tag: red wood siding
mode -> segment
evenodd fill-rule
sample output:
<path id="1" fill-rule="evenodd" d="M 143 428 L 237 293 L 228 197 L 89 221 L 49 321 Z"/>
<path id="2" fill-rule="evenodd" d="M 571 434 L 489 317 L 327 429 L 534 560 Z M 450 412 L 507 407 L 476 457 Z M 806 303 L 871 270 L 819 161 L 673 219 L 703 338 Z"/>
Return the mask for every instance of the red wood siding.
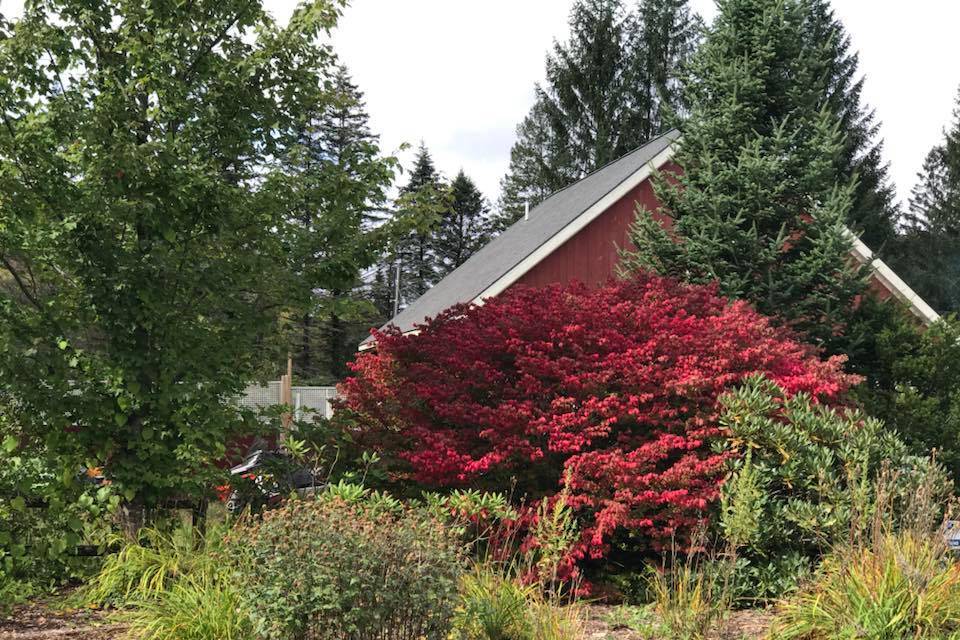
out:
<path id="1" fill-rule="evenodd" d="M 646 180 L 632 190 L 578 233 L 520 278 L 517 283 L 529 286 L 541 286 L 578 280 L 592 286 L 604 283 L 615 274 L 615 268 L 619 258 L 618 249 L 628 246 L 628 230 L 635 217 L 638 202 L 651 211 L 658 209 L 658 205 L 650 179 Z"/>
<path id="2" fill-rule="evenodd" d="M 616 266 L 619 260 L 619 248 L 628 247 L 628 230 L 634 219 L 638 202 L 650 211 L 656 211 L 659 205 L 649 178 L 636 187 L 569 240 L 525 274 L 515 283 L 530 286 L 541 286 L 578 280 L 592 287 L 601 284 L 616 275 Z M 870 279 L 868 289 L 878 300 L 888 300 L 895 295 L 874 273 Z M 679 172 L 679 167 L 672 162 L 663 167 L 664 171 Z M 669 217 L 658 216 L 662 224 L 670 225 Z"/>

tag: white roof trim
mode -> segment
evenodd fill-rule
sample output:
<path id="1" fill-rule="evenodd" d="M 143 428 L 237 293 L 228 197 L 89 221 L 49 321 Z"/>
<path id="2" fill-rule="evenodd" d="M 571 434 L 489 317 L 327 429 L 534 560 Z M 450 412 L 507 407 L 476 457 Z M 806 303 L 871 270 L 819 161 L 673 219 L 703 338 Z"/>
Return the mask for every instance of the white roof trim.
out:
<path id="1" fill-rule="evenodd" d="M 922 320 L 925 324 L 930 325 L 940 320 L 941 316 L 933 309 L 882 260 L 875 257 L 871 249 L 852 232 L 848 228 L 847 233 L 853 244 L 852 253 L 861 263 L 869 264 L 876 278 L 899 300 L 908 306 L 912 313 Z"/>
<path id="2" fill-rule="evenodd" d="M 474 298 L 471 302 L 480 305 L 488 298 L 495 297 L 515 283 L 524 275 L 583 229 L 644 181 L 674 156 L 674 147 L 672 143 L 662 151 L 643 167 L 625 179 L 620 184 L 526 257 Z"/>

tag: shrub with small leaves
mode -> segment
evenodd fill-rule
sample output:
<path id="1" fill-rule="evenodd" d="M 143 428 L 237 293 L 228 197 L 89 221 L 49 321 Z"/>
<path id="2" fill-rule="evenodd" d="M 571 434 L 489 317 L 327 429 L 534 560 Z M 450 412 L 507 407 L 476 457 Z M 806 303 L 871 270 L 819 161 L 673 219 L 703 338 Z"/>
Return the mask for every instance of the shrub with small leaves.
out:
<path id="1" fill-rule="evenodd" d="M 346 485 L 311 500 L 291 500 L 264 515 L 260 521 L 239 525 L 230 538 L 240 586 L 257 634 L 272 640 L 319 638 L 334 640 L 354 640 L 363 638 L 440 640 L 447 637 L 457 600 L 458 581 L 462 570 L 462 549 L 456 535 L 441 522 L 421 509 L 400 506 L 382 496 L 361 495 Z"/>

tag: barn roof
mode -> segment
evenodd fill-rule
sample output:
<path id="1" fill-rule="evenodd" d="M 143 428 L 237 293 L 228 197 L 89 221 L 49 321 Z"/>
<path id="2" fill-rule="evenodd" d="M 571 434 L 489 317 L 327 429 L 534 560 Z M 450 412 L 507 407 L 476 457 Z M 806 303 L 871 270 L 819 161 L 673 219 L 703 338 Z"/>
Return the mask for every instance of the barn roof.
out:
<path id="1" fill-rule="evenodd" d="M 530 211 L 528 219 L 520 219 L 388 322 L 404 332 L 413 331 L 421 324 L 457 303 L 479 303 L 505 290 L 533 267 L 647 178 L 672 157 L 674 143 L 681 134 L 672 129 L 621 158 L 595 171 L 573 184 L 556 192 Z M 896 297 L 908 305 L 913 313 L 927 323 L 936 321 L 940 316 L 931 308 L 861 242 L 854 237 L 854 255 L 863 262 L 871 262 L 878 279 Z M 362 349 L 373 345 L 373 337 L 368 337 L 360 345 Z"/>
<path id="2" fill-rule="evenodd" d="M 487 292 L 508 274 L 578 220 L 582 221 L 583 215 L 663 153 L 680 134 L 674 130 L 660 136 L 621 158 L 595 171 L 573 184 L 554 193 L 530 211 L 529 218 L 519 220 L 440 281 L 389 322 L 405 332 L 457 303 L 478 301 L 497 294 L 513 282 L 507 283 L 496 291 Z M 363 344 L 371 342 L 372 338 L 368 337 Z"/>

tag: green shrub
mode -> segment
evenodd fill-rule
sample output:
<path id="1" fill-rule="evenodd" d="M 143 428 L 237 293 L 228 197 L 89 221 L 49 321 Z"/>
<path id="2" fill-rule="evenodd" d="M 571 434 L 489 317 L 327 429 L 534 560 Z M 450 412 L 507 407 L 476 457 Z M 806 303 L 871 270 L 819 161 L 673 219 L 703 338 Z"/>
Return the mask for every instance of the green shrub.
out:
<path id="1" fill-rule="evenodd" d="M 116 509 L 119 499 L 108 486 L 96 487 L 71 474 L 64 475 L 37 451 L 25 446 L 18 432 L 11 426 L 0 404 L 0 585 L 17 583 L 17 588 L 0 588 L 0 607 L 9 606 L 21 589 L 43 590 L 90 574 L 98 566 L 95 559 L 78 556 L 76 550 L 81 545 L 106 546 L 110 530 L 110 513 Z"/>
<path id="2" fill-rule="evenodd" d="M 319 637 L 332 640 L 366 638 L 439 640 L 446 637 L 457 601 L 457 589 L 462 563 L 460 543 L 448 528 L 421 510 L 399 506 L 380 498 L 370 506 L 358 497 L 352 504 L 338 497 L 323 496 L 309 500 L 290 500 L 281 507 L 265 514 L 261 520 L 235 528 L 229 545 L 237 566 L 238 587 L 242 592 L 257 634 L 272 639 Z"/>
<path id="3" fill-rule="evenodd" d="M 928 474 L 908 497 L 899 495 L 896 472 L 883 472 L 872 486 L 871 513 L 857 526 L 852 527 L 846 539 L 835 545 L 814 578 L 799 591 L 781 603 L 777 620 L 771 632 L 771 638 L 790 640 L 853 640 L 858 637 L 876 640 L 955 640 L 960 637 L 960 565 L 945 545 L 940 514 L 944 509 L 935 474 Z"/>
<path id="4" fill-rule="evenodd" d="M 134 603 L 135 607 L 120 618 L 129 625 L 131 635 L 139 640 L 248 640 L 252 635 L 251 623 L 240 595 L 225 575 L 210 571 L 204 571 L 180 578 L 149 599 Z"/>
<path id="5" fill-rule="evenodd" d="M 776 384 L 762 377 L 753 377 L 740 388 L 721 398 L 721 423 L 729 432 L 729 446 L 735 454 L 730 475 L 722 490 L 720 524 L 722 534 L 730 544 L 739 549 L 740 560 L 735 580 L 741 594 L 752 592 L 752 599 L 762 600 L 778 596 L 795 587 L 809 571 L 809 566 L 868 516 L 874 495 L 873 482 L 885 467 L 896 471 L 891 505 L 895 510 L 926 481 L 942 496 L 949 492 L 950 484 L 941 468 L 929 459 L 913 456 L 905 444 L 880 422 L 853 411 L 840 411 L 818 404 L 805 394 L 788 397 Z"/>

